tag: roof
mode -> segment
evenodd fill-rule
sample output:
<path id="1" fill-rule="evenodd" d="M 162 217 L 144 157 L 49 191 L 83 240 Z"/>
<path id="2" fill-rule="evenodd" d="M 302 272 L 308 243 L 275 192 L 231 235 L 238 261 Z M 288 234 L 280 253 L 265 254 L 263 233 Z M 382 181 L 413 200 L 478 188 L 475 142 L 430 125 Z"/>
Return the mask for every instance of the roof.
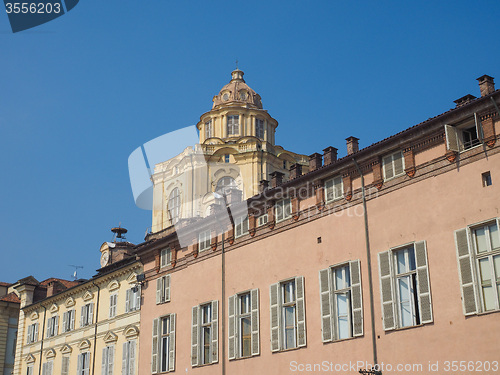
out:
<path id="1" fill-rule="evenodd" d="M 45 280 L 40 283 L 41 286 L 47 286 L 50 282 L 54 281 L 58 281 L 60 283 L 66 288 L 70 288 L 74 286 L 79 285 L 80 283 L 76 281 L 72 281 L 56 278 L 50 278 Z"/>
<path id="2" fill-rule="evenodd" d="M 12 285 L 11 283 L 4 282 L 0 282 L 0 286 L 8 287 Z"/>
<path id="3" fill-rule="evenodd" d="M 19 298 L 16 294 L 17 293 L 12 292 L 8 294 L 1 298 L 0 297 L 0 301 L 7 302 L 16 303 L 20 303 L 20 299 Z"/>

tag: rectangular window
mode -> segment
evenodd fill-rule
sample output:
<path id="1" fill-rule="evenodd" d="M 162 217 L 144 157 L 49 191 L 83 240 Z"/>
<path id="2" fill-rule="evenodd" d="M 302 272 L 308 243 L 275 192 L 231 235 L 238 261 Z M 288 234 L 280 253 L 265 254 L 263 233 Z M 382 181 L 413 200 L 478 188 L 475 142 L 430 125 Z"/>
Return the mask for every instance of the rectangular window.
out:
<path id="1" fill-rule="evenodd" d="M 81 307 L 81 316 L 80 327 L 82 327 L 90 325 L 93 323 L 93 311 L 94 303 L 89 303 Z"/>
<path id="2" fill-rule="evenodd" d="M 259 138 L 263 139 L 264 137 L 264 121 L 260 119 L 256 119 L 255 127 L 256 129 L 256 137 Z"/>
<path id="3" fill-rule="evenodd" d="M 257 224 L 259 227 L 266 224 L 268 221 L 268 215 L 267 213 L 258 217 L 257 222 Z"/>
<path id="4" fill-rule="evenodd" d="M 278 222 L 282 221 L 291 217 L 291 202 L 290 198 L 286 198 L 281 200 L 277 202 L 275 208 L 276 222 Z"/>
<path id="5" fill-rule="evenodd" d="M 482 179 L 483 187 L 491 186 L 492 184 L 491 174 L 489 171 L 482 174 Z"/>
<path id="6" fill-rule="evenodd" d="M 198 240 L 199 246 L 199 251 L 203 251 L 208 249 L 210 248 L 211 236 L 211 231 L 209 230 L 201 232 L 200 231 L 199 238 L 199 242 Z"/>
<path id="7" fill-rule="evenodd" d="M 73 309 L 67 311 L 63 313 L 63 332 L 68 332 L 74 330 L 75 316 L 75 309 Z"/>
<path id="8" fill-rule="evenodd" d="M 157 279 L 156 290 L 156 304 L 159 304 L 163 303 L 171 301 L 170 300 L 170 283 L 171 275 L 166 275 Z"/>
<path id="9" fill-rule="evenodd" d="M 165 267 L 171 264 L 171 250 L 169 246 L 168 248 L 161 249 L 160 256 L 160 267 Z"/>
<path id="10" fill-rule="evenodd" d="M 191 358 L 193 367 L 200 365 L 218 362 L 218 301 L 213 301 L 211 302 L 193 307 L 192 312 L 192 327 Z"/>
<path id="11" fill-rule="evenodd" d="M 210 121 L 205 122 L 205 139 L 211 138 L 213 135 L 213 133 L 212 120 L 208 120 Z"/>
<path id="12" fill-rule="evenodd" d="M 392 249 L 378 254 L 383 316 L 384 329 L 389 330 L 428 323 L 433 321 L 426 245 L 425 241 L 420 241 L 405 246 Z"/>
<path id="13" fill-rule="evenodd" d="M 30 325 L 29 324 L 28 328 L 27 343 L 29 344 L 38 341 L 38 331 L 39 323 L 34 323 Z"/>
<path id="14" fill-rule="evenodd" d="M 227 117 L 227 136 L 232 136 L 239 135 L 239 115 L 232 115 Z"/>
<path id="15" fill-rule="evenodd" d="M 85 352 L 78 355 L 77 370 L 77 375 L 89 375 L 90 371 L 90 352 Z"/>
<path id="16" fill-rule="evenodd" d="M 48 361 L 50 362 L 43 363 L 42 368 L 42 375 L 52 375 L 53 373 L 53 361 Z"/>
<path id="17" fill-rule="evenodd" d="M 474 123 L 470 120 L 464 124 L 459 124 L 455 126 L 449 125 L 445 125 L 446 146 L 448 150 L 459 152 L 470 149 L 482 143 L 483 133 L 481 122 L 475 117 Z"/>
<path id="18" fill-rule="evenodd" d="M 57 335 L 58 333 L 58 321 L 59 317 L 56 315 L 47 319 L 47 338 L 49 338 Z"/>
<path id="19" fill-rule="evenodd" d="M 110 295 L 110 301 L 109 314 L 109 318 L 113 318 L 116 316 L 117 312 L 117 300 L 118 294 L 116 293 Z"/>
<path id="20" fill-rule="evenodd" d="M 34 369 L 33 365 L 29 365 L 27 368 L 27 370 L 26 375 L 33 375 L 33 367 Z"/>
<path id="21" fill-rule="evenodd" d="M 253 356 L 260 354 L 259 333 L 258 288 L 251 291 L 231 296 L 229 299 L 229 359 L 233 359 Z"/>
<path id="22" fill-rule="evenodd" d="M 249 228 L 249 221 L 248 216 L 243 216 L 235 219 L 234 223 L 235 225 L 235 237 L 237 238 L 242 236 L 243 235 L 248 234 Z"/>
<path id="23" fill-rule="evenodd" d="M 123 342 L 122 359 L 122 375 L 135 375 L 136 346 L 136 340 L 131 340 L 124 343 Z"/>
<path id="24" fill-rule="evenodd" d="M 326 202 L 330 202 L 339 198 L 343 197 L 343 182 L 342 177 L 338 176 L 325 182 L 325 192 Z"/>
<path id="25" fill-rule="evenodd" d="M 230 163 L 230 156 L 229 154 L 225 154 L 224 157 L 224 163 Z"/>
<path id="26" fill-rule="evenodd" d="M 103 348 L 102 353 L 102 361 L 101 374 L 104 375 L 113 375 L 113 371 L 114 357 L 115 349 L 114 345 L 110 345 Z"/>
<path id="27" fill-rule="evenodd" d="M 363 317 L 360 266 L 359 260 L 355 260 L 345 264 L 330 267 L 319 272 L 320 284 L 321 309 L 322 325 L 322 338 L 324 342 L 339 340 L 363 335 Z"/>
<path id="28" fill-rule="evenodd" d="M 397 152 L 382 158 L 382 163 L 384 176 L 384 180 L 388 180 L 401 175 L 404 174 L 404 162 L 403 153 L 400 151 Z"/>
<path id="29" fill-rule="evenodd" d="M 135 311 L 140 309 L 141 301 L 141 290 L 140 286 L 137 285 L 127 290 L 126 295 L 126 300 L 125 311 L 128 312 Z"/>
<path id="30" fill-rule="evenodd" d="M 61 375 L 69 375 L 69 365 L 70 357 L 65 355 L 62 358 L 61 371 Z"/>
<path id="31" fill-rule="evenodd" d="M 170 314 L 153 320 L 153 328 L 152 361 L 151 359 L 152 367 L 152 374 L 175 371 L 175 314 Z"/>
<path id="32" fill-rule="evenodd" d="M 299 347 L 306 346 L 305 308 L 304 295 L 304 278 L 302 276 L 275 284 L 270 286 L 271 311 L 271 350 L 274 352 Z"/>

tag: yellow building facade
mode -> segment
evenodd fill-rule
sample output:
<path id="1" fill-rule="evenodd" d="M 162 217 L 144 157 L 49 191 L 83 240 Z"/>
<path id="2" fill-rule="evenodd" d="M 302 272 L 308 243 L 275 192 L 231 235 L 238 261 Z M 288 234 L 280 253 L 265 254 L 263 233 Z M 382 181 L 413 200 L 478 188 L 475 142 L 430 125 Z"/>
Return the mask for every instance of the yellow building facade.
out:
<path id="1" fill-rule="evenodd" d="M 18 321 L 20 304 L 20 300 L 13 290 L 12 286 L 7 283 L 0 283 L 0 375 L 9 375 L 13 374 Z"/>
<path id="2" fill-rule="evenodd" d="M 138 341 L 141 299 L 141 289 L 136 276 L 142 272 L 142 265 L 129 252 L 133 245 L 125 242 L 120 243 L 104 243 L 101 248 L 101 267 L 96 275 L 88 280 L 67 281 L 53 278 L 40 282 L 31 277 L 20 280 L 15 286 L 21 300 L 21 308 L 14 375 L 36 375 L 75 374 L 82 375 L 100 374 L 105 375 L 119 374 L 132 375 L 137 374 L 138 368 L 137 354 L 139 349 Z"/>

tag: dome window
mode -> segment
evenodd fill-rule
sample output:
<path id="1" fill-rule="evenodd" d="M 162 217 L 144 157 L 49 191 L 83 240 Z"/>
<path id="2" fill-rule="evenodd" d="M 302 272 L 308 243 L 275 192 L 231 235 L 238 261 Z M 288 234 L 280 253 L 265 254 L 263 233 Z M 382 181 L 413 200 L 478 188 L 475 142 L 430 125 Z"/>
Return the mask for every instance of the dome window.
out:
<path id="1" fill-rule="evenodd" d="M 230 136 L 238 135 L 239 133 L 239 115 L 231 115 L 233 116 L 228 116 L 227 121 L 227 135 Z"/>
<path id="2" fill-rule="evenodd" d="M 176 189 L 173 189 L 169 196 L 167 208 L 170 216 L 171 224 L 174 224 L 178 222 L 180 215 L 180 192 L 178 188 L 174 188 Z"/>
<path id="3" fill-rule="evenodd" d="M 223 99 L 224 101 L 228 101 L 229 99 L 229 94 L 228 93 L 224 93 L 223 95 Z"/>
<path id="4" fill-rule="evenodd" d="M 263 139 L 264 137 L 264 121 L 261 119 L 256 119 L 255 130 L 256 128 L 256 137 Z"/>
<path id="5" fill-rule="evenodd" d="M 240 94 L 240 99 L 244 101 L 246 100 L 248 96 L 246 92 L 245 91 L 241 91 Z"/>
<path id="6" fill-rule="evenodd" d="M 208 120 L 210 121 L 205 122 L 205 139 L 211 138 L 213 135 L 213 131 L 212 120 Z"/>

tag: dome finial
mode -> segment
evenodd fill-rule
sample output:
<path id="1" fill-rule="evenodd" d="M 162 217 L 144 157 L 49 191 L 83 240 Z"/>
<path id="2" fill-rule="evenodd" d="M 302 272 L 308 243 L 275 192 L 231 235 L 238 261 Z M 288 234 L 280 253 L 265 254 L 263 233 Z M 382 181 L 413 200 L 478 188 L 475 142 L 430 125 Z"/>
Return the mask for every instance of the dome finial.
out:
<path id="1" fill-rule="evenodd" d="M 236 70 L 238 70 L 238 62 L 237 58 L 235 62 L 236 64 Z"/>

